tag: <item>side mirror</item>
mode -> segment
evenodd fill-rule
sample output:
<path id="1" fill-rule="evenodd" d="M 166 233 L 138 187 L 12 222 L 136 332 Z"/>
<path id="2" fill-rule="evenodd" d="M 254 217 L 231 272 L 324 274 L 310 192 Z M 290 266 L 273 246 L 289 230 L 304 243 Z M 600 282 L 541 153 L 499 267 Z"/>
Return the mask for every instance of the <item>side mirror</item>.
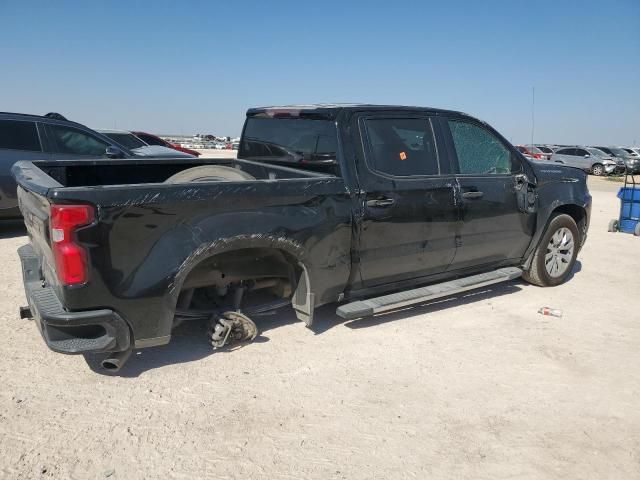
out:
<path id="1" fill-rule="evenodd" d="M 586 154 L 585 153 L 584 158 L 589 158 L 590 156 L 590 154 Z"/>
<path id="2" fill-rule="evenodd" d="M 109 158 L 116 159 L 125 157 L 124 153 L 120 148 L 113 146 L 108 146 L 105 150 L 105 156 Z"/>

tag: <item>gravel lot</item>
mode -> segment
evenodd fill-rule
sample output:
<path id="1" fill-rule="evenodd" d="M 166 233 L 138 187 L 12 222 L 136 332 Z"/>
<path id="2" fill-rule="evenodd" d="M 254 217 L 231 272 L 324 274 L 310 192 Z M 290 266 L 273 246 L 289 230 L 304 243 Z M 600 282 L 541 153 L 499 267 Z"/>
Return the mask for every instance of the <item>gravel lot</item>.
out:
<path id="1" fill-rule="evenodd" d="M 27 241 L 18 223 L 0 226 L 0 259 L 5 275 L 5 292 L 0 303 L 5 339 L 0 345 L 0 478 L 140 479 L 144 478 L 427 479 L 570 478 L 599 479 L 640 479 L 640 238 L 606 232 L 608 221 L 618 215 L 617 183 L 591 179 L 594 207 L 589 239 L 569 283 L 547 290 L 518 281 L 472 294 L 361 321 L 340 322 L 333 313 L 335 306 L 322 309 L 313 332 L 288 313 L 260 322 L 263 333 L 255 343 L 237 351 L 212 353 L 205 340 L 203 325 L 181 325 L 169 346 L 138 351 L 118 377 L 101 374 L 81 357 L 56 354 L 46 348 L 33 322 L 18 319 L 18 307 L 25 302 L 16 248 Z M 563 309 L 563 318 L 543 317 L 536 312 L 542 305 Z"/>

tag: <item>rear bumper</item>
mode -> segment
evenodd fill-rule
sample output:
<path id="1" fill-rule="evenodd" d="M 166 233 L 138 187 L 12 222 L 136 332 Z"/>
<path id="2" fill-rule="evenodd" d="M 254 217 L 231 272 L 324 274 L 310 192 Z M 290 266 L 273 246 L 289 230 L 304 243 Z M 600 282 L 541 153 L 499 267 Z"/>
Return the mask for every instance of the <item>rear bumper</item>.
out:
<path id="1" fill-rule="evenodd" d="M 41 273 L 40 259 L 31 245 L 27 244 L 17 249 L 21 261 L 25 291 L 31 313 L 48 347 L 53 351 L 69 354 L 78 354 L 92 352 L 110 352 L 127 350 L 130 346 L 130 331 L 126 322 L 114 311 L 107 309 L 73 312 L 65 310 L 60 300 L 52 288 L 44 286 Z"/>

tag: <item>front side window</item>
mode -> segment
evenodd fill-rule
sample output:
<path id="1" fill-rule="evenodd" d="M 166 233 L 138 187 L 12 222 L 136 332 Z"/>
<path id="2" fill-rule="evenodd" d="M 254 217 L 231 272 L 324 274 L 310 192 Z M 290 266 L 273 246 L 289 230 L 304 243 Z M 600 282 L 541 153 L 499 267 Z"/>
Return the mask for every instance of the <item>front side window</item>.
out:
<path id="1" fill-rule="evenodd" d="M 35 122 L 25 121 L 0 120 L 0 148 L 9 149 L 30 151 L 34 151 L 38 152 L 42 151 L 37 131 Z"/>
<path id="2" fill-rule="evenodd" d="M 555 152 L 556 154 L 561 155 L 575 155 L 575 149 L 572 149 L 569 148 L 565 149 L 560 149 Z"/>
<path id="3" fill-rule="evenodd" d="M 109 132 L 101 132 L 101 133 L 115 142 L 131 150 L 138 148 L 147 146 L 144 142 L 134 135 L 129 133 Z"/>
<path id="4" fill-rule="evenodd" d="M 365 123 L 370 150 L 367 160 L 370 168 L 375 171 L 394 176 L 436 175 L 440 173 L 438 158 L 433 131 L 430 120 L 425 118 L 382 118 L 378 119 L 366 119 Z"/>
<path id="5" fill-rule="evenodd" d="M 511 155 L 509 150 L 491 133 L 484 128 L 468 122 L 456 120 L 448 120 L 449 125 L 458 159 L 460 174 L 508 174 L 512 172 Z"/>
<path id="6" fill-rule="evenodd" d="M 105 152 L 105 149 L 110 145 L 75 128 L 58 125 L 49 125 L 50 132 L 52 133 L 53 139 L 57 147 L 57 152 L 69 154 L 102 156 Z"/>

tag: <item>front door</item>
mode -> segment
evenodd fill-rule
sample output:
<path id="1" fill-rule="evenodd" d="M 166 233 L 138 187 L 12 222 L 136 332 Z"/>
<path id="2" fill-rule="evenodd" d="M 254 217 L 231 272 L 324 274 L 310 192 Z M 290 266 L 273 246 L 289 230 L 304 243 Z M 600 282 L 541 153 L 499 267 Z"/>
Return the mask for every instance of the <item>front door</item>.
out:
<path id="1" fill-rule="evenodd" d="M 455 193 L 456 184 L 446 155 L 440 155 L 435 133 L 438 128 L 430 117 L 390 113 L 359 118 L 358 128 L 363 140 L 363 150 L 357 164 L 359 185 L 362 191 L 362 214 L 359 224 L 360 275 L 364 287 L 380 285 L 444 272 L 452 260 L 456 250 L 455 231 L 458 214 Z"/>
<path id="2" fill-rule="evenodd" d="M 515 264 L 522 258 L 532 238 L 535 227 L 535 217 L 533 205 L 529 203 L 534 196 L 521 160 L 512 148 L 495 133 L 482 124 L 457 118 L 453 119 L 442 119 L 442 127 L 448 139 L 449 151 L 452 157 L 459 187 L 461 213 L 458 233 L 459 246 L 449 270 L 502 264 Z"/>

